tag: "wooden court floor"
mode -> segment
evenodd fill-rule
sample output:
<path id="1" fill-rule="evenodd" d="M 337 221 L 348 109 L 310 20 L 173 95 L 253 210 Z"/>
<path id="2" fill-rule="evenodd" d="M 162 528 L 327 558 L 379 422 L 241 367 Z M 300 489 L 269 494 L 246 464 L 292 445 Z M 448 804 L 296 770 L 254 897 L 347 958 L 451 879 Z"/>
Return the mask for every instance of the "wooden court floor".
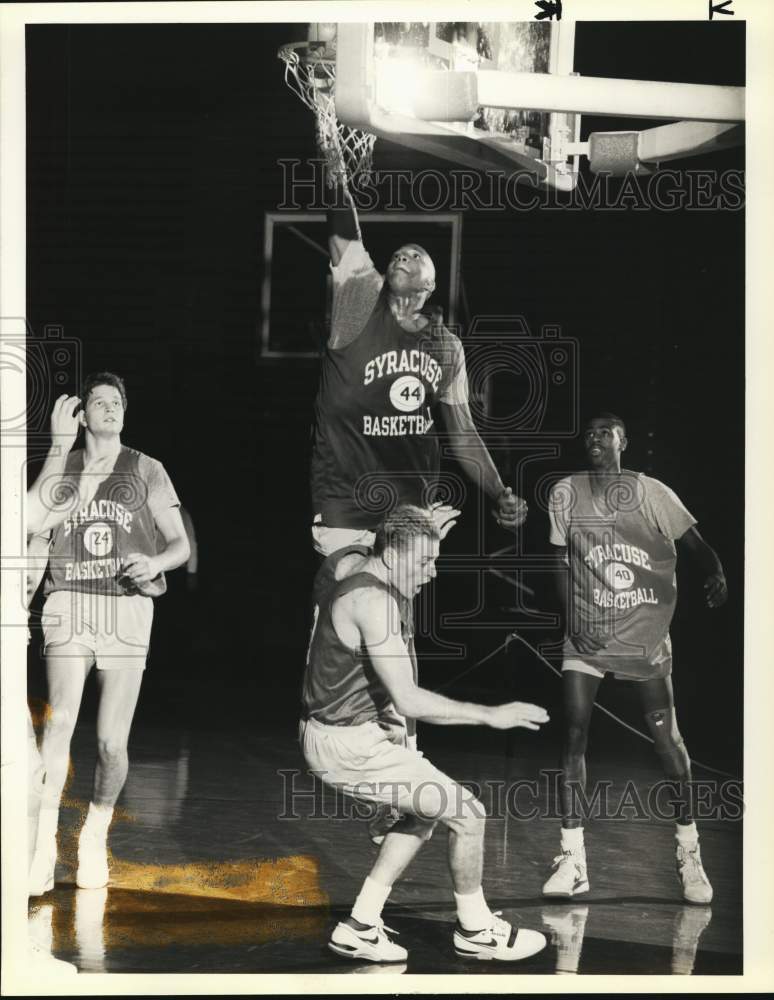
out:
<path id="1" fill-rule="evenodd" d="M 333 924 L 347 913 L 374 856 L 363 820 L 353 814 L 352 801 L 334 800 L 306 775 L 291 724 L 210 732 L 186 729 L 179 718 L 163 728 L 137 723 L 132 737 L 130 775 L 111 828 L 111 884 L 107 890 L 77 890 L 74 885 L 76 838 L 89 799 L 95 733 L 89 723 L 79 724 L 73 744 L 71 772 L 63 806 L 55 889 L 29 903 L 30 934 L 55 956 L 75 963 L 81 973 L 326 973 L 371 974 L 384 968 L 341 960 L 324 947 Z M 493 814 L 487 824 L 484 888 L 491 906 L 512 921 L 546 932 L 551 942 L 543 952 L 521 963 L 467 963 L 454 956 L 451 938 L 455 915 L 446 861 L 446 833 L 439 828 L 394 889 L 383 916 L 410 954 L 407 964 L 386 969 L 392 973 L 493 974 L 739 974 L 742 970 L 742 823 L 714 818 L 700 824 L 703 860 L 715 891 L 711 908 L 683 904 L 675 873 L 673 824 L 621 807 L 639 793 L 643 802 L 659 774 L 647 751 L 622 739 L 619 751 L 590 758 L 589 778 L 610 780 L 609 794 L 620 814 L 617 819 L 592 818 L 585 829 L 592 892 L 567 902 L 545 901 L 539 891 L 558 846 L 559 828 L 548 785 L 529 786 L 542 769 L 555 767 L 556 746 L 483 736 L 460 728 L 452 735 L 422 734 L 426 755 L 455 778 L 478 783 Z M 522 789 L 510 810 L 498 807 L 496 788 L 510 789 L 520 782 Z"/>

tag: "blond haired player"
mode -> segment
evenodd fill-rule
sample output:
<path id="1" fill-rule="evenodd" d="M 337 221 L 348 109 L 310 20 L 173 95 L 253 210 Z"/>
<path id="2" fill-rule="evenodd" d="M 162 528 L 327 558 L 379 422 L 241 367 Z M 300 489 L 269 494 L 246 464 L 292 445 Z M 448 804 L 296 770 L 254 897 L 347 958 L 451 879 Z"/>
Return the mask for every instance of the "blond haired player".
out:
<path id="1" fill-rule="evenodd" d="M 343 957 L 380 962 L 405 962 L 408 951 L 390 939 L 381 912 L 393 886 L 439 822 L 448 827 L 448 858 L 458 918 L 452 940 L 459 957 L 511 961 L 531 956 L 545 946 L 545 937 L 537 932 L 513 926 L 489 910 L 482 889 L 485 810 L 474 796 L 409 746 L 405 717 L 443 725 L 487 725 L 500 730 L 519 726 L 534 730 L 549 718 L 542 707 L 516 702 L 492 707 L 456 701 L 420 687 L 405 636 L 406 624 L 404 607 L 434 575 L 441 534 L 428 511 L 404 504 L 392 511 L 377 530 L 373 550 L 340 550 L 323 563 L 318 575 L 326 584 L 316 589 L 317 607 L 303 684 L 302 748 L 309 767 L 320 779 L 358 798 L 395 807 L 401 818 L 387 833 L 349 916 L 335 927 L 328 947 Z"/>

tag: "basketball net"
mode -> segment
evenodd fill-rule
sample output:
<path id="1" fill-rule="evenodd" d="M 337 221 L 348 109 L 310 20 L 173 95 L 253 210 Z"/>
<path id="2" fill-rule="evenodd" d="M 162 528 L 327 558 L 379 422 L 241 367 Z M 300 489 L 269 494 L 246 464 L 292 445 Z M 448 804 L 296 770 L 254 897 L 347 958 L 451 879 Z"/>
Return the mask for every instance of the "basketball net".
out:
<path id="1" fill-rule="evenodd" d="M 285 63 L 285 83 L 316 116 L 316 144 L 326 163 L 326 182 L 331 188 L 340 183 L 347 185 L 354 179 L 369 180 L 372 168 L 372 154 L 376 135 L 348 126 L 338 121 L 335 110 L 335 60 L 325 55 L 325 43 L 301 42 L 286 45 L 279 50 L 278 57 Z"/>

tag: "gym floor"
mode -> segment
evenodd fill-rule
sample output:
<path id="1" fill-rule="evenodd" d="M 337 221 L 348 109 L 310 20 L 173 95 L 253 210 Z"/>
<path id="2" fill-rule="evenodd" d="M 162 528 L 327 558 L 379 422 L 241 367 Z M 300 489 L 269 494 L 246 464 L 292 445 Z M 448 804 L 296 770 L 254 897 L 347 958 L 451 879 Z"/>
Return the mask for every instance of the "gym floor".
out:
<path id="1" fill-rule="evenodd" d="M 307 776 L 291 724 L 208 732 L 173 721 L 163 727 L 138 722 L 132 737 L 130 774 L 110 831 L 111 883 L 107 890 L 76 890 L 74 883 L 75 841 L 87 806 L 93 765 L 94 727 L 81 722 L 73 740 L 71 773 L 62 808 L 55 889 L 30 903 L 30 934 L 56 957 L 75 963 L 81 973 L 306 973 L 329 974 L 410 973 L 479 974 L 740 974 L 742 970 L 742 823 L 717 819 L 700 823 L 703 860 L 715 892 L 711 907 L 684 905 L 675 874 L 673 824 L 635 814 L 659 775 L 650 749 L 623 733 L 614 752 L 604 749 L 589 759 L 589 780 L 610 780 L 608 799 L 620 814 L 616 820 L 592 819 L 585 825 L 591 892 L 568 902 L 543 900 L 540 890 L 550 861 L 558 849 L 559 822 L 552 804 L 550 772 L 539 778 L 541 768 L 552 767 L 525 738 L 466 731 L 464 753 L 459 738 L 429 728 L 420 736 L 426 755 L 455 778 L 478 783 L 492 814 L 487 826 L 484 889 L 491 907 L 518 924 L 546 932 L 551 944 L 540 954 L 520 963 L 467 963 L 455 957 L 451 937 L 455 916 L 443 831 L 440 827 L 393 890 L 384 918 L 410 953 L 407 965 L 384 967 L 341 960 L 325 947 L 334 923 L 348 913 L 375 851 L 350 800 L 337 799 Z M 510 810 L 497 807 L 496 782 L 521 789 Z"/>

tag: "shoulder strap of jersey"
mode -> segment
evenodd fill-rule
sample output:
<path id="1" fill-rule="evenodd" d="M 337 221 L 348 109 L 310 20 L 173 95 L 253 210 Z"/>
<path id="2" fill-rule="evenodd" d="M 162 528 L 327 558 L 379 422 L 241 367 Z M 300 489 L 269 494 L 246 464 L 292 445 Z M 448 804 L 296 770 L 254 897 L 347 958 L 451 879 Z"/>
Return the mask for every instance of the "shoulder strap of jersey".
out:
<path id="1" fill-rule="evenodd" d="M 131 471 L 135 471 L 142 453 L 137 450 L 122 444 L 114 468 L 115 473 Z"/>
<path id="2" fill-rule="evenodd" d="M 337 550 L 325 560 L 327 571 L 333 575 L 338 564 L 347 556 L 351 554 L 356 554 L 364 556 L 370 555 L 370 550 L 367 546 L 357 544 L 346 546 Z"/>
<path id="3" fill-rule="evenodd" d="M 334 600 L 359 589 L 374 588 L 384 591 L 399 603 L 398 593 L 391 586 L 369 572 L 359 572 L 340 581 L 333 587 L 330 600 L 332 604 Z"/>

